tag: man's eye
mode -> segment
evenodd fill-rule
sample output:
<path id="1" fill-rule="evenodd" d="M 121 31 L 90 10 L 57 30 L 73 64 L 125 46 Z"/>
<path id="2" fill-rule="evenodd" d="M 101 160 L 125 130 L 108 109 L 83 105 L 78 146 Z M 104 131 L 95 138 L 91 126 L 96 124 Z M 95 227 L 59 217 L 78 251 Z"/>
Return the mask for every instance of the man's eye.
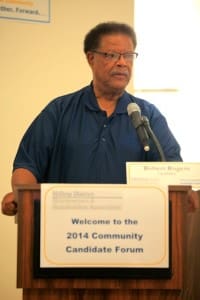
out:
<path id="1" fill-rule="evenodd" d="M 105 57 L 111 59 L 115 58 L 116 56 L 116 54 L 114 53 L 105 53 Z"/>
<path id="2" fill-rule="evenodd" d="M 116 54 L 115 53 L 111 53 L 108 55 L 112 58 L 115 58 L 116 56 Z"/>
<path id="3" fill-rule="evenodd" d="M 133 58 L 133 54 L 132 53 L 128 53 L 123 56 L 128 59 L 132 59 Z"/>

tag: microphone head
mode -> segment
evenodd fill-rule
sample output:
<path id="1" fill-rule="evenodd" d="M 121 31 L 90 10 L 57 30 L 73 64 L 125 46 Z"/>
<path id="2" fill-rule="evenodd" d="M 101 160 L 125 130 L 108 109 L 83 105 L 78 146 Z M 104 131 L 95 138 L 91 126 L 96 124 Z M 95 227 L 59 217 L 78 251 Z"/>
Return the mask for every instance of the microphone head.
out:
<path id="1" fill-rule="evenodd" d="M 133 103 L 129 103 L 127 107 L 127 111 L 129 116 L 134 112 L 137 112 L 141 114 L 141 112 L 140 108 L 136 103 L 132 102 Z"/>

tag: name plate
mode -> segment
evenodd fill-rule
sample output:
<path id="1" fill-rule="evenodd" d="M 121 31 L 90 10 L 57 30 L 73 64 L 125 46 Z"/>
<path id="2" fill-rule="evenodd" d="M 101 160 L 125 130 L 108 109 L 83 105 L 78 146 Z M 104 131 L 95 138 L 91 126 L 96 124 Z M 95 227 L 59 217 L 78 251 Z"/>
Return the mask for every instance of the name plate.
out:
<path id="1" fill-rule="evenodd" d="M 134 268 L 169 268 L 169 220 L 168 191 L 164 188 L 145 186 L 117 185 L 112 185 L 42 184 L 41 189 L 40 252 L 40 268 L 47 268 Z"/>
<path id="2" fill-rule="evenodd" d="M 133 185 L 156 185 L 160 186 L 162 185 L 166 186 L 173 185 L 188 185 L 193 187 L 193 189 L 200 189 L 200 163 L 196 162 L 195 163 L 179 162 L 127 162 L 126 165 L 127 183 Z"/>

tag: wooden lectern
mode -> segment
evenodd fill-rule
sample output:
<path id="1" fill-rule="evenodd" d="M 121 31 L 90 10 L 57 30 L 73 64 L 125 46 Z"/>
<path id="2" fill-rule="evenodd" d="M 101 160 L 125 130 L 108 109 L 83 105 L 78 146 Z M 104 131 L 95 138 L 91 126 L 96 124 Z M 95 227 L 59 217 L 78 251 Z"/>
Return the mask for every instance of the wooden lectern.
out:
<path id="1" fill-rule="evenodd" d="M 170 300 L 193 299 L 187 296 L 188 291 L 187 264 L 187 241 L 186 237 L 187 217 L 187 198 L 190 187 L 180 186 L 173 186 L 169 188 L 169 197 L 172 209 L 171 239 L 172 247 L 171 253 L 172 267 L 172 277 L 168 279 L 139 279 L 103 278 L 99 279 L 93 278 L 34 278 L 33 271 L 34 238 L 34 203 L 35 199 L 40 199 L 40 185 L 17 186 L 18 198 L 18 249 L 17 272 L 17 287 L 23 289 L 23 300 L 117 300 Z"/>

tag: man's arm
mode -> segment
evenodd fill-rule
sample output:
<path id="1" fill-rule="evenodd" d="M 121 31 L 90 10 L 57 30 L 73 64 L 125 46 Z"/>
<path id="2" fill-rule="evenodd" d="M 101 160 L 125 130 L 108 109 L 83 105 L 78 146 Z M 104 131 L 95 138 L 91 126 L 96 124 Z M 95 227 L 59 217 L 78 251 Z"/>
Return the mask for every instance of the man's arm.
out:
<path id="1" fill-rule="evenodd" d="M 13 172 L 11 182 L 13 191 L 5 195 L 2 201 L 2 213 L 6 215 L 12 216 L 16 214 L 17 212 L 17 204 L 15 200 L 16 198 L 16 196 L 14 192 L 14 186 L 20 184 L 33 184 L 37 183 L 37 180 L 35 176 L 29 170 L 21 168 L 18 168 Z"/>

